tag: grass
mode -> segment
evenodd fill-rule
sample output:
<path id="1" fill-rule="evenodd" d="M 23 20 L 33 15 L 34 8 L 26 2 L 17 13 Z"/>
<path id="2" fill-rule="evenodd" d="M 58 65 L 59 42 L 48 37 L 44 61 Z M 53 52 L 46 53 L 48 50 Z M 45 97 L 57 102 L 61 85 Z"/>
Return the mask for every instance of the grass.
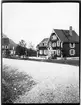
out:
<path id="1" fill-rule="evenodd" d="M 30 94 L 26 94 L 24 95 L 19 97 L 19 99 L 14 102 L 17 103 L 15 102 L 20 103 L 79 103 L 79 87 L 75 85 L 70 84 L 64 85 L 65 84 L 61 85 L 63 84 L 56 86 L 55 87 L 57 88 L 52 87 L 54 83 L 51 85 L 51 86 L 50 88 L 48 83 L 48 87 L 43 84 L 40 84 L 44 86 L 40 86 L 39 83 L 37 87 L 36 85 L 29 93 Z"/>
<path id="2" fill-rule="evenodd" d="M 35 59 L 31 58 L 32 59 L 28 58 L 7 58 L 9 59 L 13 59 L 22 60 L 26 60 L 35 61 L 44 62 L 55 63 L 64 64 L 76 66 L 79 66 L 79 60 L 78 60 L 72 59 L 74 60 L 70 59 L 72 60 L 68 59 L 66 60 L 62 59 L 58 60 L 54 59 L 41 59 L 43 60 L 39 59 Z"/>
<path id="3" fill-rule="evenodd" d="M 68 60 L 70 59 L 65 60 L 63 59 L 57 60 L 53 59 L 55 60 L 44 60 L 47 62 L 55 63 L 66 64 L 70 65 L 79 66 L 79 60 Z"/>
<path id="4" fill-rule="evenodd" d="M 35 82 L 32 78 L 32 77 L 22 72 L 18 72 L 18 70 L 5 65 L 3 66 L 2 75 L 2 103 L 12 103 L 20 96 L 18 95 L 22 95 L 26 92 L 30 90 L 31 90 L 31 89 L 36 83 Z"/>

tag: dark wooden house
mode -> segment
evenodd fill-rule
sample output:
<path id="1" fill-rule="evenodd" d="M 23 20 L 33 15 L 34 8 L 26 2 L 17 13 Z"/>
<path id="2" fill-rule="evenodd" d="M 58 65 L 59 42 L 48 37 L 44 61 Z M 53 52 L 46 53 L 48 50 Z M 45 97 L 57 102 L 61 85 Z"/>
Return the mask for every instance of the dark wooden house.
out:
<path id="1" fill-rule="evenodd" d="M 38 55 L 41 49 L 44 51 L 46 48 L 47 52 L 46 56 L 48 56 L 48 58 L 52 58 L 63 57 L 79 57 L 79 37 L 75 31 L 71 29 L 73 28 L 70 26 L 69 30 L 55 29 L 53 29 L 53 31 L 50 36 L 50 37 L 45 39 L 39 44 L 37 45 L 38 51 L 37 49 L 38 53 Z M 46 42 L 47 42 L 46 47 L 43 47 L 44 40 L 45 40 L 48 39 Z M 40 53 L 41 56 L 45 54 L 44 53 Z M 40 46 L 41 43 L 41 47 Z"/>

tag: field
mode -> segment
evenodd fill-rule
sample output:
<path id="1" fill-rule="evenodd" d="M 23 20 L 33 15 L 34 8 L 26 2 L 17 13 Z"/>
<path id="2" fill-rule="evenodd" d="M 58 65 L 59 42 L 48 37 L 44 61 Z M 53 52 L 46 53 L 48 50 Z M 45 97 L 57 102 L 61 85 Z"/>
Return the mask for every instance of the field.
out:
<path id="1" fill-rule="evenodd" d="M 78 103 L 79 101 L 79 67 L 77 66 L 68 65 L 55 63 L 43 62 L 34 61 L 28 60 L 30 61 L 26 60 L 21 60 L 9 59 L 3 58 L 3 64 L 18 70 L 18 72 L 22 72 L 30 76 L 30 78 L 31 76 L 34 82 L 35 80 L 36 85 L 34 85 L 34 87 L 29 91 L 25 91 L 25 93 L 21 95 L 20 94 L 18 98 L 15 98 L 17 99 L 13 102 L 16 103 Z M 9 70 L 10 72 L 10 69 Z"/>

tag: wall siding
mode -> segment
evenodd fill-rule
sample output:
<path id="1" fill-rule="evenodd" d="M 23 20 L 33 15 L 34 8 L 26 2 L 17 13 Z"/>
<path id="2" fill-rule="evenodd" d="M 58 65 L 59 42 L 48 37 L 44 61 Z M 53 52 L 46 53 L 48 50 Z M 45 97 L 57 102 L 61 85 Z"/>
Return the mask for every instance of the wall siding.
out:
<path id="1" fill-rule="evenodd" d="M 74 42 L 75 44 L 75 48 L 71 48 L 69 47 L 69 43 L 68 42 L 64 42 L 66 43 L 63 43 L 63 51 L 64 49 L 66 53 L 66 57 L 79 57 L 79 43 L 78 42 Z M 73 49 L 75 50 L 75 55 L 70 55 L 69 52 L 70 49 Z"/>

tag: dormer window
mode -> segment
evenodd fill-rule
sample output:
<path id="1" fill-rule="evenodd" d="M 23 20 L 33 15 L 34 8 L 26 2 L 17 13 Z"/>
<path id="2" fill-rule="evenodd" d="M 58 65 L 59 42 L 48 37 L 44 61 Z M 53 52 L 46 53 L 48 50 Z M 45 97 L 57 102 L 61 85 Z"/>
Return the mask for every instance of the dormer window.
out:
<path id="1" fill-rule="evenodd" d="M 54 43 L 56 42 L 52 43 L 52 47 L 56 47 L 56 43 Z"/>
<path id="2" fill-rule="evenodd" d="M 71 43 L 69 44 L 70 48 L 75 48 L 75 43 Z"/>

